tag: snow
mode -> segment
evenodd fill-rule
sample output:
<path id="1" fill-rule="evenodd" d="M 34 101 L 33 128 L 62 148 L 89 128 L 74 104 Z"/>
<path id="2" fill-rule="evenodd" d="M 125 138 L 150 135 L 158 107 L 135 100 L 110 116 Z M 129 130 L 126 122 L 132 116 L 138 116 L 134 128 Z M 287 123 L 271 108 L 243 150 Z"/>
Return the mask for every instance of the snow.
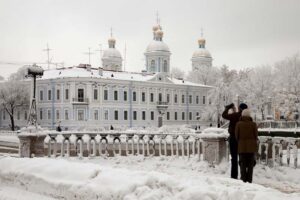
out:
<path id="1" fill-rule="evenodd" d="M 0 199 L 17 199 L 14 194 L 9 194 L 18 190 L 22 191 L 27 190 L 22 199 L 38 199 L 36 195 L 42 195 L 44 199 L 123 199 L 127 200 L 136 199 L 199 199 L 246 200 L 270 199 L 274 200 L 279 199 L 300 199 L 300 176 L 299 169 L 295 169 L 286 167 L 280 167 L 272 169 L 262 165 L 257 165 L 254 170 L 254 183 L 250 184 L 228 178 L 230 167 L 227 163 L 222 163 L 214 167 L 210 167 L 206 162 L 197 162 L 195 158 L 187 159 L 164 157 L 155 157 L 147 158 L 136 156 L 123 157 L 88 159 L 83 159 L 71 158 L 67 159 L 57 158 L 22 158 L 0 157 Z"/>
<path id="2" fill-rule="evenodd" d="M 69 68 L 55 69 L 45 70 L 43 76 L 41 80 L 49 79 L 68 78 L 76 78 L 80 77 L 87 78 L 98 78 L 116 80 L 137 81 L 150 81 L 158 74 L 147 74 L 131 72 L 123 72 L 109 71 L 103 70 L 102 75 L 103 76 L 99 75 L 99 71 L 95 69 L 91 69 L 90 71 L 84 68 L 75 67 L 71 67 Z M 198 86 L 210 88 L 211 86 L 193 83 L 188 81 L 184 81 L 174 78 L 168 78 L 169 81 L 174 84 L 179 85 L 183 85 Z"/>

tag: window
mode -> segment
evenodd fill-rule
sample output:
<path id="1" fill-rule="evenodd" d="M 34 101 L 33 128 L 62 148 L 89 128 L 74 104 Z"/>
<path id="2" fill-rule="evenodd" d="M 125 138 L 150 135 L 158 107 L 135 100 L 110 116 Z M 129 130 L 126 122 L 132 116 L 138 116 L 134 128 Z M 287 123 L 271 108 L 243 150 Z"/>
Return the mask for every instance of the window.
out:
<path id="1" fill-rule="evenodd" d="M 167 103 L 171 102 L 170 101 L 170 94 L 167 94 Z"/>
<path id="2" fill-rule="evenodd" d="M 105 110 L 104 113 L 104 120 L 108 120 L 109 119 L 109 115 L 108 110 Z"/>
<path id="3" fill-rule="evenodd" d="M 178 97 L 176 93 L 174 96 L 174 103 L 177 103 L 178 99 L 177 101 Z"/>
<path id="4" fill-rule="evenodd" d="M 177 117 L 177 112 L 175 112 L 174 115 L 174 119 L 177 120 L 178 116 Z"/>
<path id="5" fill-rule="evenodd" d="M 155 60 L 151 60 L 151 64 L 150 69 L 151 72 L 155 72 Z"/>
<path id="6" fill-rule="evenodd" d="M 52 90 L 48 90 L 48 100 L 51 100 L 52 99 L 51 94 L 52 96 L 51 91 Z"/>
<path id="7" fill-rule="evenodd" d="M 114 100 L 117 101 L 118 99 L 118 91 L 114 91 Z"/>
<path id="8" fill-rule="evenodd" d="M 127 101 L 127 91 L 124 91 L 124 101 Z"/>
<path id="9" fill-rule="evenodd" d="M 137 120 L 137 111 L 133 111 L 133 120 Z"/>
<path id="10" fill-rule="evenodd" d="M 84 102 L 84 89 L 78 89 L 78 102 Z"/>
<path id="11" fill-rule="evenodd" d="M 43 91 L 41 89 L 40 94 L 40 101 L 43 101 Z"/>
<path id="12" fill-rule="evenodd" d="M 196 104 L 199 104 L 199 96 L 196 96 Z"/>
<path id="13" fill-rule="evenodd" d="M 51 110 L 47 110 L 47 117 L 49 121 L 51 118 Z"/>
<path id="14" fill-rule="evenodd" d="M 94 100 L 98 100 L 98 89 L 94 89 Z"/>
<path id="15" fill-rule="evenodd" d="M 170 120 L 170 112 L 167 112 L 167 120 Z"/>
<path id="16" fill-rule="evenodd" d="M 189 120 L 192 120 L 192 112 L 189 112 Z"/>
<path id="17" fill-rule="evenodd" d="M 114 112 L 114 120 L 118 120 L 118 111 L 116 109 Z"/>
<path id="18" fill-rule="evenodd" d="M 204 95 L 203 98 L 203 104 L 207 103 L 205 102 L 206 100 Z"/>
<path id="19" fill-rule="evenodd" d="M 94 110 L 94 120 L 99 120 L 99 114 L 98 110 Z"/>
<path id="20" fill-rule="evenodd" d="M 159 93 L 159 102 L 162 102 L 162 93 Z"/>
<path id="21" fill-rule="evenodd" d="M 65 110 L 65 118 L 64 116 L 65 120 L 69 120 L 69 115 L 68 110 Z"/>
<path id="22" fill-rule="evenodd" d="M 154 111 L 151 111 L 151 120 L 154 120 Z"/>
<path id="23" fill-rule="evenodd" d="M 134 90 L 133 95 L 133 101 L 136 101 L 136 92 Z"/>
<path id="24" fill-rule="evenodd" d="M 163 63 L 164 68 L 164 72 L 168 72 L 168 63 L 165 59 L 164 61 L 164 65 Z"/>
<path id="25" fill-rule="evenodd" d="M 145 92 L 142 92 L 142 102 L 145 102 Z"/>
<path id="26" fill-rule="evenodd" d="M 124 111 L 124 120 L 128 120 L 128 111 Z"/>
<path id="27" fill-rule="evenodd" d="M 27 120 L 27 111 L 25 111 L 24 114 L 24 119 Z"/>
<path id="28" fill-rule="evenodd" d="M 186 113 L 182 112 L 182 120 L 185 120 L 185 114 Z"/>
<path id="29" fill-rule="evenodd" d="M 56 110 L 56 119 L 59 120 L 60 118 L 60 114 L 59 110 Z"/>
<path id="30" fill-rule="evenodd" d="M 182 95 L 182 103 L 186 102 L 185 101 L 185 95 Z"/>
<path id="31" fill-rule="evenodd" d="M 104 100 L 108 100 L 108 90 L 104 90 Z"/>
<path id="32" fill-rule="evenodd" d="M 40 109 L 40 120 L 43 120 L 43 111 L 44 110 Z M 19 118 L 19 111 L 18 113 L 18 120 Z"/>
<path id="33" fill-rule="evenodd" d="M 192 104 L 192 95 L 189 95 L 189 103 Z"/>
<path id="34" fill-rule="evenodd" d="M 65 92 L 65 99 L 68 100 L 69 98 L 69 89 L 66 89 Z"/>
<path id="35" fill-rule="evenodd" d="M 146 120 L 146 111 L 142 111 L 142 120 Z"/>
<path id="36" fill-rule="evenodd" d="M 61 90 L 57 89 L 56 94 L 56 99 L 59 100 L 60 100 L 60 91 Z"/>
<path id="37" fill-rule="evenodd" d="M 152 93 L 150 93 L 150 102 L 154 102 L 154 94 Z"/>
<path id="38" fill-rule="evenodd" d="M 77 116 L 79 121 L 83 121 L 84 119 L 84 110 L 78 110 L 78 112 Z"/>
<path id="39" fill-rule="evenodd" d="M 17 120 L 20 120 L 20 111 L 18 111 L 17 114 Z"/>

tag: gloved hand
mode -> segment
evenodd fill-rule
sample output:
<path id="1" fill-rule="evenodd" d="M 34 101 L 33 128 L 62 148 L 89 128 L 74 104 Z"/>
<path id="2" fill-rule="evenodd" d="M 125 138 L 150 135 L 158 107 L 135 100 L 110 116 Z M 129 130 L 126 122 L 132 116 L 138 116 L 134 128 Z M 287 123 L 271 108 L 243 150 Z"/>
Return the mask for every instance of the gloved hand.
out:
<path id="1" fill-rule="evenodd" d="M 225 109 L 229 109 L 228 110 L 234 107 L 234 103 L 232 103 L 230 104 L 225 106 Z"/>

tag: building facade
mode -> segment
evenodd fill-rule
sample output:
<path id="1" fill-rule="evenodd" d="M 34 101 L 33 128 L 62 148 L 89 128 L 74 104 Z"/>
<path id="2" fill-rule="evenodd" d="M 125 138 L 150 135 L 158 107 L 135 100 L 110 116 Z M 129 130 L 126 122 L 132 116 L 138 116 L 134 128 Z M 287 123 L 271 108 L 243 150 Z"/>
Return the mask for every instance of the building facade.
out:
<path id="1" fill-rule="evenodd" d="M 163 35 L 162 29 L 160 25 L 153 26 L 153 39 L 148 46 L 145 53 L 146 61 L 146 70 L 140 73 L 126 72 L 122 71 L 122 58 L 120 52 L 115 48 L 116 40 L 112 37 L 108 40 L 109 48 L 104 51 L 102 61 L 104 66 L 96 69 L 87 64 L 81 64 L 78 66 L 66 68 L 45 70 L 43 77 L 37 80 L 37 121 L 41 126 L 54 129 L 59 124 L 65 130 L 77 129 L 87 127 L 96 129 L 101 128 L 109 129 L 112 125 L 116 129 L 120 128 L 137 127 L 151 127 L 151 126 L 188 124 L 192 126 L 200 125 L 199 119 L 204 109 L 209 103 L 207 96 L 208 92 L 212 87 L 173 78 L 170 75 L 170 57 L 171 53 L 167 45 L 162 41 Z M 20 110 L 16 119 L 16 124 L 21 126 L 25 124 L 28 117 L 28 111 L 24 110 Z M 8 126 L 9 121 L 2 110 L 1 117 L 1 126 Z"/>

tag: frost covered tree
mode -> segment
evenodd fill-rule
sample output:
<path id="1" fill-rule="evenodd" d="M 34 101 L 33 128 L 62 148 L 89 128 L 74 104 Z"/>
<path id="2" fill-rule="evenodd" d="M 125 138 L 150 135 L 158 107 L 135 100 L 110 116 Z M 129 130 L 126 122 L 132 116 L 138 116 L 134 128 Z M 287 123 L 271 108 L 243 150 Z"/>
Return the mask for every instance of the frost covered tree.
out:
<path id="1" fill-rule="evenodd" d="M 173 69 L 172 67 L 171 73 L 172 77 L 179 79 L 183 79 L 185 75 L 185 72 L 181 70 L 178 68 L 174 67 Z"/>
<path id="2" fill-rule="evenodd" d="M 14 115 L 16 110 L 25 106 L 28 106 L 30 97 L 29 91 L 28 84 L 24 84 L 24 80 L 20 80 L 19 78 L 23 76 L 16 76 L 16 74 L 12 74 L 9 79 L 9 80 L 0 84 L 0 103 L 2 108 L 9 116 L 11 124 L 11 130 L 14 131 L 15 129 L 15 122 Z M 20 75 L 21 73 L 17 74 Z"/>

